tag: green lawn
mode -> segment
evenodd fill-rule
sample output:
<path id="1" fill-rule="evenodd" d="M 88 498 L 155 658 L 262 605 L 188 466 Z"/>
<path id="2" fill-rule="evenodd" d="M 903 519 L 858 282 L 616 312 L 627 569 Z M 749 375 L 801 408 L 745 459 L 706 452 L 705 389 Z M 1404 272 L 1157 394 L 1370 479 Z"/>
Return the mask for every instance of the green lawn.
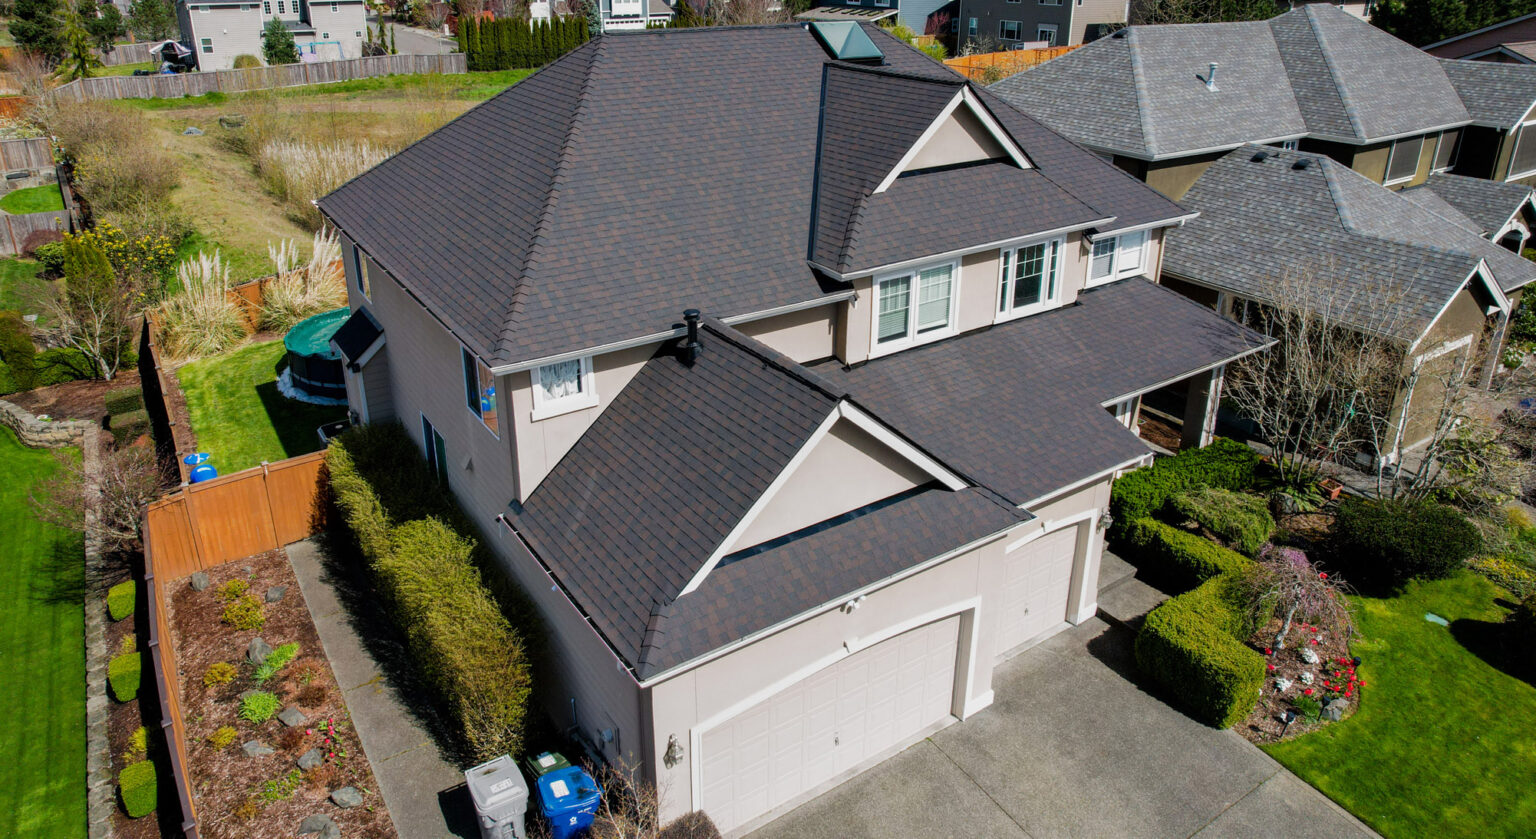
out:
<path id="1" fill-rule="evenodd" d="M 83 624 L 83 550 L 80 536 L 49 527 L 34 519 L 27 500 L 31 488 L 56 468 L 54 451 L 24 448 L 10 430 L 0 428 L 0 558 L 0 671 L 9 675 L 10 688 L 0 693 L 0 768 L 0 836 L 79 837 L 86 836 L 84 631 Z"/>
<path id="2" fill-rule="evenodd" d="M 95 76 L 124 76 L 131 75 L 138 70 L 145 70 L 154 71 L 159 67 L 158 62 L 146 62 L 106 66 L 95 69 Z"/>
<path id="3" fill-rule="evenodd" d="M 47 282 L 37 278 L 42 266 L 35 260 L 15 258 L 0 258 L 0 310 L 20 311 L 24 314 L 36 312 L 38 299 Z"/>
<path id="4" fill-rule="evenodd" d="M 1388 837 L 1463 837 L 1530 836 L 1536 817 L 1536 688 L 1494 666 L 1501 658 L 1487 649 L 1497 647 L 1506 610 L 1493 601 L 1504 593 L 1484 579 L 1466 571 L 1450 579 L 1413 585 L 1403 595 L 1390 599 L 1356 598 L 1361 639 L 1354 646 L 1367 687 L 1360 711 L 1352 719 L 1265 749 L 1284 765 Z M 1451 621 L 1449 628 L 1424 619 L 1429 612 Z"/>
<path id="5" fill-rule="evenodd" d="M 228 354 L 183 365 L 177 373 L 185 393 L 192 426 L 200 450 L 211 454 L 210 461 L 222 475 L 258 465 L 263 461 L 273 462 L 320 449 L 317 427 L 346 415 L 345 407 L 307 405 L 284 398 L 277 389 L 276 378 L 285 356 L 283 342 L 274 341 L 245 347 Z"/>
<path id="6" fill-rule="evenodd" d="M 127 99 L 118 101 L 128 106 L 154 111 L 204 107 L 240 101 L 241 97 L 275 95 L 286 98 L 337 97 L 349 98 L 380 92 L 433 90 L 440 89 L 453 98 L 471 101 L 486 100 L 533 73 L 532 68 L 459 74 L 403 74 L 287 88 L 232 95 L 216 92 L 198 96 L 163 99 Z"/>
<path id="7" fill-rule="evenodd" d="M 0 210 L 9 213 L 19 215 L 44 212 L 62 212 L 64 207 L 60 188 L 55 184 L 46 184 L 41 186 L 25 188 L 8 192 L 0 200 Z"/>

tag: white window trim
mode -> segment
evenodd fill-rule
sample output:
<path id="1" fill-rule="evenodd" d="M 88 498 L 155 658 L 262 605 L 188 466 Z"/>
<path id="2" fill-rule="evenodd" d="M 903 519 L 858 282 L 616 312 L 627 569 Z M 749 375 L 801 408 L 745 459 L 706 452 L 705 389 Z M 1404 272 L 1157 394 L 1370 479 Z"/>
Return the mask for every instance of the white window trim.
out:
<path id="1" fill-rule="evenodd" d="M 1455 168 L 1459 154 L 1459 150 L 1453 146 L 1450 159 L 1446 165 L 1442 167 L 1434 165 L 1439 161 L 1441 145 L 1446 142 L 1447 135 L 1457 128 L 1439 132 L 1436 141 L 1435 151 L 1432 157 L 1431 168 L 1431 173 L 1440 173 L 1447 172 Z M 1458 132 L 1458 142 L 1460 137 Z"/>
<path id="2" fill-rule="evenodd" d="M 540 367 L 530 369 L 533 409 L 530 417 L 531 421 L 537 421 L 596 406 L 599 402 L 594 383 L 592 356 L 580 357 L 582 390 L 578 395 L 555 400 L 544 400 L 540 384 L 539 373 Z"/>
<path id="3" fill-rule="evenodd" d="M 1414 139 L 1413 137 L 1401 138 L 1392 142 L 1389 148 L 1389 154 L 1384 172 L 1383 186 L 1388 186 L 1411 182 L 1417 174 L 1419 165 L 1421 163 L 1424 140 L 1423 135 L 1418 135 L 1418 152 L 1415 156 L 1415 163 L 1413 171 L 1407 176 L 1394 179 L 1389 179 L 1393 163 L 1396 158 L 1399 146 L 1406 141 Z"/>
<path id="4" fill-rule="evenodd" d="M 1088 242 L 1089 251 L 1085 283 L 1085 288 L 1098 287 L 1128 277 L 1145 274 L 1147 264 L 1147 250 L 1150 243 L 1150 237 L 1145 230 L 1125 233 L 1112 237 L 1103 237 Z M 1111 255 L 1111 268 L 1107 277 L 1093 278 L 1093 249 L 1095 245 L 1111 239 L 1114 241 L 1114 249 Z M 1125 238 L 1139 235 L 1141 239 L 1139 263 L 1133 267 L 1125 267 L 1121 264 Z"/>
<path id="5" fill-rule="evenodd" d="M 465 410 L 473 415 L 486 430 L 496 438 L 500 439 L 499 427 L 503 420 L 504 413 L 501 409 L 501 394 L 496 387 L 496 377 L 491 372 L 491 368 L 483 362 L 466 348 L 461 346 L 461 377 L 465 378 Z M 466 361 L 474 366 L 476 391 L 474 395 L 477 401 L 482 397 L 479 391 L 479 373 L 483 368 L 491 380 L 491 393 L 492 409 L 497 419 L 498 428 L 493 428 L 484 420 L 484 411 L 469 407 L 468 402 L 469 395 L 468 388 L 470 383 L 462 368 Z"/>
<path id="6" fill-rule="evenodd" d="M 1048 46 L 1056 46 L 1059 29 L 1056 24 L 1039 23 L 1037 26 L 1037 40 L 1046 42 Z M 1048 33 L 1050 37 L 1044 38 L 1038 37 L 1043 33 Z"/>
<path id="7" fill-rule="evenodd" d="M 1526 139 L 1525 135 L 1526 129 L 1536 125 L 1536 119 L 1531 119 L 1520 124 L 1516 129 L 1515 143 L 1511 150 L 1509 159 L 1511 167 L 1518 156 L 1520 143 Z M 1531 170 L 1517 173 L 1513 172 L 1506 176 L 1506 181 L 1511 181 L 1530 176 L 1536 175 L 1536 168 Z M 1532 128 L 1532 134 L 1536 135 L 1536 128 Z M 1534 135 L 1532 140 L 1536 140 Z"/>
<path id="8" fill-rule="evenodd" d="M 999 39 L 1007 41 L 1017 41 L 1022 40 L 1023 25 L 1021 21 L 1007 20 L 999 20 Z M 1009 24 L 1013 24 L 1015 28 L 1015 34 L 1012 38 L 1005 33 L 1005 27 Z"/>
<path id="9" fill-rule="evenodd" d="M 1063 266 L 1067 249 L 1065 238 L 1056 237 L 1019 244 L 1015 247 L 1003 249 L 999 254 L 1000 270 L 997 289 L 999 306 L 994 313 L 994 323 L 1000 323 L 1058 308 L 1062 305 Z M 1043 298 L 1040 303 L 1014 308 L 1012 304 L 1011 288 L 1009 296 L 1009 306 L 1006 311 L 1001 308 L 1003 287 L 1011 280 L 1003 273 L 1016 266 L 1019 250 L 1036 245 L 1053 243 L 1056 248 L 1055 277 L 1048 279 L 1048 289 L 1054 289 L 1054 293 Z"/>
<path id="10" fill-rule="evenodd" d="M 961 280 L 959 259 L 928 263 L 899 271 L 894 271 L 874 276 L 871 287 L 870 324 L 870 358 L 883 356 L 952 336 L 958 333 L 958 299 Z M 944 327 L 919 334 L 917 330 L 918 311 L 920 304 L 920 273 L 945 265 L 950 267 L 951 275 L 948 324 Z M 883 343 L 879 342 L 879 303 L 880 287 L 883 282 L 903 277 L 911 278 L 908 303 L 908 332 L 906 338 Z"/>

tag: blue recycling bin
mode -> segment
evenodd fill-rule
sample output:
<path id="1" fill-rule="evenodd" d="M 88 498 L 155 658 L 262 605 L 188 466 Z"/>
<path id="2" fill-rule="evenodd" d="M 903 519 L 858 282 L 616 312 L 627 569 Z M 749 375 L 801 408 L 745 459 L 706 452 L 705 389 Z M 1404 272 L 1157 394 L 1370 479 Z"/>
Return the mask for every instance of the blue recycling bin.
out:
<path id="1" fill-rule="evenodd" d="M 572 839 L 586 834 L 592 824 L 602 793 L 594 779 L 581 767 L 569 767 L 555 770 L 538 777 L 536 781 L 542 814 L 550 825 L 551 839 Z"/>
<path id="2" fill-rule="evenodd" d="M 212 479 L 219 476 L 215 467 L 207 463 L 202 463 L 191 470 L 189 477 L 189 483 L 196 483 Z"/>

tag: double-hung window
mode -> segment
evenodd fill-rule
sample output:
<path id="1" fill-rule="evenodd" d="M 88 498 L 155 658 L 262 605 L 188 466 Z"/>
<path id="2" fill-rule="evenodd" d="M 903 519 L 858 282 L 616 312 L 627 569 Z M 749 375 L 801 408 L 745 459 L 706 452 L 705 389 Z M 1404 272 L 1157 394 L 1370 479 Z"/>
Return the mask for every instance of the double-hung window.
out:
<path id="1" fill-rule="evenodd" d="M 1002 252 L 1002 273 L 1000 285 L 999 319 L 1025 315 L 1060 305 L 1060 280 L 1062 239 L 1054 240 L 1026 245 Z"/>
<path id="2" fill-rule="evenodd" d="M 1037 25 L 1037 36 L 1036 40 L 1046 43 L 1047 46 L 1056 46 L 1058 27 L 1056 24 L 1046 24 L 1042 23 Z"/>
<path id="3" fill-rule="evenodd" d="M 954 333 L 954 300 L 957 287 L 958 265 L 952 261 L 879 278 L 875 282 L 876 310 L 874 352 L 879 353 L 946 336 Z"/>
<path id="4" fill-rule="evenodd" d="M 371 299 L 371 289 L 368 272 L 368 258 L 357 245 L 353 245 L 353 251 L 358 290 L 367 298 Z"/>
<path id="5" fill-rule="evenodd" d="M 263 14 L 267 15 L 271 15 L 272 11 L 271 6 L 271 0 L 263 0 Z"/>
<path id="6" fill-rule="evenodd" d="M 1016 41 L 1021 39 L 1022 25 L 1021 21 L 1001 20 L 999 26 L 999 35 L 1000 39 L 1010 41 Z"/>
<path id="7" fill-rule="evenodd" d="M 1087 285 L 1092 286 L 1144 272 L 1147 234 L 1144 230 L 1115 237 L 1100 238 L 1093 242 Z"/>
<path id="8" fill-rule="evenodd" d="M 489 368 L 478 360 L 466 348 L 461 348 L 461 353 L 467 406 L 492 433 L 499 436 L 499 415 L 494 378 Z"/>
<path id="9" fill-rule="evenodd" d="M 533 414 L 532 419 L 536 420 L 594 406 L 598 401 L 593 382 L 591 357 L 581 358 L 542 366 L 532 371 L 533 398 Z"/>
<path id="10" fill-rule="evenodd" d="M 970 17 L 968 21 L 968 36 L 972 38 L 976 38 L 978 31 L 978 19 L 975 17 Z"/>

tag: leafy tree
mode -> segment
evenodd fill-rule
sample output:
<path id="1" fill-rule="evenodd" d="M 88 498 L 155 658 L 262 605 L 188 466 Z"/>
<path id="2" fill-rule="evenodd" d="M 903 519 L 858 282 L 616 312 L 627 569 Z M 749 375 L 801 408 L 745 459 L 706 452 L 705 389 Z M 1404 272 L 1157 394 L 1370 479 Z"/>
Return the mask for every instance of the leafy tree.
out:
<path id="1" fill-rule="evenodd" d="M 14 10 L 14 16 L 9 23 L 10 34 L 20 48 L 26 51 L 38 54 L 52 62 L 63 58 L 65 47 L 62 16 L 63 9 L 60 0 L 17 0 Z"/>
<path id="2" fill-rule="evenodd" d="M 299 58 L 292 32 L 277 18 L 268 19 L 263 31 L 263 55 L 268 65 L 298 64 Z"/>
<path id="3" fill-rule="evenodd" d="M 127 34 L 126 21 L 115 5 L 110 2 L 96 3 L 92 0 L 79 0 L 79 14 L 96 47 L 104 54 L 112 51 L 117 40 Z"/>
<path id="4" fill-rule="evenodd" d="M 138 38 L 146 40 L 158 40 L 170 38 L 176 35 L 178 27 L 174 9 L 170 0 L 132 0 L 129 10 L 129 20 L 131 27 Z"/>
<path id="5" fill-rule="evenodd" d="M 679 0 L 676 6 L 673 24 L 674 28 L 696 28 L 709 25 L 692 0 Z"/>
<path id="6" fill-rule="evenodd" d="M 92 37 L 80 15 L 72 8 L 68 8 L 64 16 L 63 31 L 65 54 L 58 71 L 59 76 L 67 81 L 91 77 L 102 64 L 95 51 L 95 44 Z"/>
<path id="7" fill-rule="evenodd" d="M 1382 0 L 1371 14 L 1372 23 L 1387 32 L 1414 45 L 1428 44 L 1536 11 L 1536 0 Z"/>
<path id="8" fill-rule="evenodd" d="M 142 296 L 134 283 L 116 272 L 97 238 L 89 236 L 70 236 L 65 239 L 64 278 L 62 285 L 47 302 L 45 308 L 57 339 L 62 343 L 78 350 L 95 366 L 100 379 L 111 380 L 116 374 L 132 344 L 134 322 L 139 312 Z"/>
<path id="9" fill-rule="evenodd" d="M 588 39 L 595 38 L 602 34 L 602 26 L 599 9 L 596 0 L 582 0 L 580 7 L 580 14 L 584 18 Z"/>

